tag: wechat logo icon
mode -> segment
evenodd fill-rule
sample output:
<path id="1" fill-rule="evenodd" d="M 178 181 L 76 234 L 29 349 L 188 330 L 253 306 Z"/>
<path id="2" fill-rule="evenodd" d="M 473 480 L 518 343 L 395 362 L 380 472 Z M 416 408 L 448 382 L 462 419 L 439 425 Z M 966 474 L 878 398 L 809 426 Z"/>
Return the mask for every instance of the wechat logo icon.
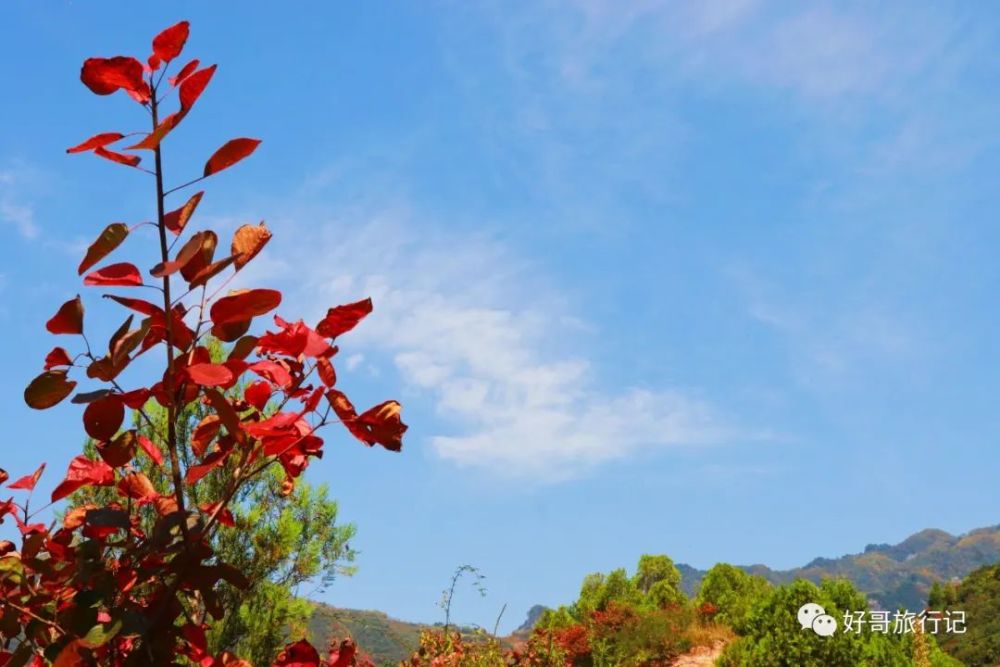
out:
<path id="1" fill-rule="evenodd" d="M 837 623 L 836 619 L 826 613 L 823 607 L 814 603 L 808 603 L 801 606 L 797 613 L 797 619 L 803 629 L 812 629 L 816 634 L 824 637 L 828 637 L 834 635 L 837 629 Z"/>

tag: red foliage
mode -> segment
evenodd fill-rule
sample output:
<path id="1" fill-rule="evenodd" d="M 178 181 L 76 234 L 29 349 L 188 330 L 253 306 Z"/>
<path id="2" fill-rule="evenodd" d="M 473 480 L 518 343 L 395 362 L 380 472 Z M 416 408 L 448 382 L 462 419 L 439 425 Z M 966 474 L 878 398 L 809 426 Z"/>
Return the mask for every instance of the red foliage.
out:
<path id="1" fill-rule="evenodd" d="M 87 486 L 111 487 L 120 499 L 103 506 L 90 505 L 67 511 L 61 526 L 33 523 L 28 501 L 46 466 L 9 484 L 6 488 L 30 495 L 22 502 L 0 500 L 0 523 L 12 517 L 22 537 L 20 545 L 0 541 L 0 665 L 169 665 L 182 656 L 204 667 L 248 667 L 248 663 L 228 653 L 209 655 L 205 633 L 209 619 L 225 615 L 217 597 L 220 586 L 248 586 L 238 569 L 219 561 L 210 547 L 213 533 L 236 525 L 229 505 L 242 485 L 274 464 L 284 469 L 287 490 L 325 446 L 318 430 L 340 420 L 362 442 L 399 451 L 405 429 L 397 401 L 386 401 L 358 415 L 344 393 L 330 388 L 336 381 L 333 339 L 357 325 L 372 309 L 370 299 L 332 309 L 316 329 L 274 316 L 280 331 L 249 335 L 252 319 L 280 307 L 282 294 L 272 289 L 253 289 L 219 294 L 232 273 L 211 290 L 207 284 L 231 269 L 234 274 L 257 256 L 272 236 L 265 224 L 240 226 L 233 237 L 228 257 L 215 258 L 219 235 L 208 229 L 191 234 L 172 258 L 167 234 L 184 235 L 203 193 L 168 213 L 167 195 L 230 167 L 253 153 L 261 141 L 245 138 L 228 141 L 207 160 L 202 176 L 172 189 L 165 188 L 160 157 L 162 143 L 207 88 L 217 68 L 192 60 L 174 77 L 163 76 L 189 40 L 189 23 L 183 20 L 155 36 L 146 66 L 134 57 L 92 58 L 85 60 L 80 79 L 94 93 L 107 96 L 121 89 L 145 108 L 153 122 L 148 135 L 123 151 L 153 150 L 156 191 L 156 247 L 161 253 L 147 283 L 137 265 L 124 261 L 90 270 L 128 239 L 131 227 L 120 222 L 107 225 L 87 250 L 77 270 L 86 286 L 158 289 L 163 304 L 118 294 L 104 294 L 131 312 L 109 339 L 107 354 L 100 354 L 84 339 L 84 309 L 81 297 L 65 302 L 45 326 L 53 334 L 81 335 L 75 355 L 58 346 L 45 357 L 44 370 L 24 389 L 25 402 L 34 409 L 50 408 L 70 396 L 79 380 L 92 385 L 71 400 L 83 407 L 83 429 L 96 441 L 99 458 L 76 456 L 51 495 L 54 503 Z M 372 664 L 349 639 L 334 646 L 325 660 L 303 640 L 287 646 L 274 665 L 344 667 Z M 185 490 L 213 469 L 232 461 L 234 472 L 227 489 L 193 509 L 185 506 Z M 154 439 L 123 428 L 125 407 L 141 412 L 149 399 L 166 407 L 168 427 Z M 70 154 L 87 152 L 135 168 L 140 156 L 106 148 L 127 136 L 118 132 L 102 132 L 67 150 Z M 184 405 L 202 402 L 209 414 L 193 433 L 191 465 L 180 458 L 176 418 Z M 163 365 L 146 386 L 125 390 L 116 379 L 137 357 L 161 349 Z M 172 483 L 165 493 L 132 465 L 140 454 L 164 469 Z M 227 360 L 214 362 L 203 343 L 209 333 L 233 344 Z M 163 117 L 164 81 L 178 88 L 179 109 Z M 137 511 L 150 504 L 159 517 L 153 530 L 145 533 Z M 258 377 L 235 399 L 222 393 L 249 372 Z M 270 401 L 279 410 L 267 419 L 261 414 Z M 0 469 L 0 485 L 9 475 Z"/>
<path id="2" fill-rule="evenodd" d="M 588 628 L 581 624 L 576 624 L 554 632 L 554 638 L 557 644 L 563 649 L 569 661 L 574 662 L 590 654 L 591 650 L 590 641 L 590 634 Z"/>

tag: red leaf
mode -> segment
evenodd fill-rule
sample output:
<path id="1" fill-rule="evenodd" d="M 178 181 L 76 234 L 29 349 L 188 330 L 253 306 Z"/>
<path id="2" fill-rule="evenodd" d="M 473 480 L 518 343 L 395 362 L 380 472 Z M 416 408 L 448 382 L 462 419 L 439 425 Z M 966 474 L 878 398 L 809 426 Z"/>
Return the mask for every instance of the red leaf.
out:
<path id="1" fill-rule="evenodd" d="M 215 71 L 217 66 L 213 65 L 186 77 L 180 86 L 179 95 L 181 106 L 180 110 L 163 118 L 153 131 L 136 144 L 127 148 L 131 150 L 143 149 L 155 150 L 167 134 L 171 132 L 183 119 L 190 110 L 207 85 Z"/>
<path id="2" fill-rule="evenodd" d="M 271 385 L 267 382 L 263 381 L 257 381 L 247 386 L 244 392 L 244 398 L 259 411 L 263 411 L 272 393 Z"/>
<path id="3" fill-rule="evenodd" d="M 391 451 L 400 451 L 402 447 L 402 436 L 409 427 L 401 421 L 401 406 L 395 399 L 381 403 L 358 416 L 358 423 L 367 429 L 370 437 L 375 443 L 380 444 Z"/>
<path id="4" fill-rule="evenodd" d="M 213 439 L 219 434 L 222 424 L 220 418 L 217 414 L 210 414 L 203 418 L 195 428 L 191 435 L 191 446 L 192 450 L 197 457 L 202 457 Z"/>
<path id="5" fill-rule="evenodd" d="M 55 367 L 60 366 L 72 366 L 72 361 L 65 349 L 61 347 L 56 347 L 46 356 L 45 361 L 44 370 L 50 370 Z"/>
<path id="6" fill-rule="evenodd" d="M 81 81 L 93 92 L 99 95 L 107 95 L 115 92 L 120 89 L 125 89 L 136 99 L 142 103 L 149 101 L 150 97 L 149 87 L 143 79 L 143 66 L 139 61 L 131 57 L 118 56 L 111 58 L 90 58 L 85 61 L 81 71 Z"/>
<path id="7" fill-rule="evenodd" d="M 355 664 L 354 661 L 357 651 L 357 645 L 349 638 L 345 638 L 337 649 L 331 649 L 328 662 L 328 667 L 351 667 Z"/>
<path id="8" fill-rule="evenodd" d="M 206 389 L 205 394 L 206 398 L 211 406 L 215 409 L 216 413 L 230 435 L 240 444 L 245 444 L 246 440 L 245 434 L 241 426 L 238 414 L 231 403 L 222 393 L 215 389 Z"/>
<path id="9" fill-rule="evenodd" d="M 164 221 L 166 228 L 175 234 L 179 234 L 187 223 L 197 207 L 205 191 L 198 191 L 181 207 L 164 215 Z"/>
<path id="10" fill-rule="evenodd" d="M 47 321 L 46 328 L 50 333 L 57 334 L 81 334 L 83 331 L 83 320 L 84 310 L 79 294 L 74 298 L 64 303 L 53 317 Z"/>
<path id="11" fill-rule="evenodd" d="M 231 166 L 252 154 L 259 144 L 260 140 L 248 138 L 237 138 L 229 141 L 216 151 L 207 162 L 204 169 L 204 178 L 217 173 Z"/>
<path id="12" fill-rule="evenodd" d="M 253 289 L 235 293 L 219 299 L 213 304 L 210 310 L 210 317 L 215 325 L 222 325 L 227 323 L 244 321 L 266 313 L 277 307 L 281 301 L 281 293 L 276 290 L 264 289 Z"/>
<path id="13" fill-rule="evenodd" d="M 160 495 L 145 474 L 139 472 L 129 474 L 122 478 L 117 486 L 120 493 L 125 496 L 133 499 L 139 501 L 140 505 L 146 504 L 154 501 Z"/>
<path id="14" fill-rule="evenodd" d="M 330 308 L 326 316 L 316 327 L 317 333 L 328 338 L 334 338 L 351 330 L 373 310 L 372 299 L 368 298 L 357 302 Z"/>
<path id="15" fill-rule="evenodd" d="M 162 31 L 154 38 L 152 43 L 154 55 L 162 61 L 167 62 L 171 61 L 180 54 L 189 35 L 189 22 L 185 20 L 178 23 Z"/>
<path id="16" fill-rule="evenodd" d="M 83 142 L 66 150 L 67 153 L 76 153 L 88 151 L 111 144 L 123 138 L 123 134 L 115 132 L 108 132 L 95 135 Z"/>
<path id="17" fill-rule="evenodd" d="M 200 269 L 193 275 L 189 281 L 189 288 L 194 288 L 206 284 L 209 280 L 229 266 L 236 259 L 232 255 L 222 260 L 215 262 Z"/>
<path id="18" fill-rule="evenodd" d="M 127 150 L 137 150 L 141 149 L 154 150 L 157 148 L 165 136 L 177 126 L 185 114 L 179 111 L 171 114 L 162 119 L 152 132 L 144 136 L 142 140 L 132 145 L 126 147 Z"/>
<path id="19" fill-rule="evenodd" d="M 176 86 L 192 73 L 197 68 L 200 63 L 199 59 L 194 59 L 185 64 L 176 76 L 168 77 L 168 81 L 172 86 Z"/>
<path id="20" fill-rule="evenodd" d="M 190 365 L 186 370 L 187 375 L 193 383 L 202 386 L 221 386 L 228 385 L 233 382 L 234 378 L 233 374 L 229 368 L 222 364 L 202 363 Z"/>
<path id="21" fill-rule="evenodd" d="M 277 657 L 271 667 L 320 667 L 320 662 L 319 655 L 315 648 L 304 639 L 286 646 Z"/>
<path id="22" fill-rule="evenodd" d="M 80 488 L 87 485 L 110 486 L 114 484 L 114 472 L 112 468 L 102 461 L 95 461 L 81 455 L 74 458 L 69 465 L 66 477 L 52 493 L 51 501 L 55 502 L 71 494 Z"/>
<path id="23" fill-rule="evenodd" d="M 316 361 L 317 371 L 322 382 L 328 387 L 333 387 L 336 383 L 336 372 L 331 362 L 326 357 L 319 357 Z"/>
<path id="24" fill-rule="evenodd" d="M 108 298 L 115 301 L 124 306 L 135 311 L 148 316 L 159 316 L 163 319 L 163 309 L 145 300 L 114 295 L 104 295 L 104 298 Z"/>
<path id="25" fill-rule="evenodd" d="M 68 379 L 65 370 L 50 370 L 45 372 L 33 379 L 24 392 L 24 398 L 27 405 L 35 409 L 45 409 L 56 405 L 70 394 L 77 383 Z"/>
<path id="26" fill-rule="evenodd" d="M 143 435 L 139 434 L 137 438 L 139 445 L 148 456 L 158 465 L 162 465 L 164 461 L 164 457 L 161 451 L 156 444 Z"/>
<path id="27" fill-rule="evenodd" d="M 143 283 L 141 275 L 136 266 L 126 262 L 109 265 L 91 273 L 84 277 L 84 284 L 91 286 L 141 286 Z"/>
<path id="28" fill-rule="evenodd" d="M 19 489 L 31 492 L 35 487 L 46 466 L 47 465 L 43 463 L 34 473 L 20 478 L 8 486 L 9 489 Z"/>
<path id="29" fill-rule="evenodd" d="M 186 77 L 180 85 L 179 93 L 179 97 L 182 113 L 186 114 L 203 92 L 217 69 L 217 65 L 213 65 L 202 69 Z"/>
<path id="30" fill-rule="evenodd" d="M 110 442 L 99 442 L 96 446 L 97 452 L 106 463 L 114 468 L 123 467 L 133 459 L 135 455 L 137 440 L 137 435 L 135 431 L 134 430 L 124 431 Z"/>
<path id="31" fill-rule="evenodd" d="M 263 360 L 254 363 L 248 366 L 248 369 L 283 388 L 290 386 L 292 382 L 292 377 L 286 368 L 276 362 L 267 360 Z"/>
<path id="32" fill-rule="evenodd" d="M 128 166 L 135 167 L 141 162 L 141 158 L 139 156 L 129 155 L 108 150 L 102 147 L 94 149 L 95 154 L 108 160 Z"/>
<path id="33" fill-rule="evenodd" d="M 78 268 L 78 274 L 82 274 L 106 256 L 121 244 L 130 233 L 127 225 L 119 222 L 110 224 L 103 230 L 97 239 L 90 245 L 84 258 Z"/>
<path id="34" fill-rule="evenodd" d="M 345 394 L 335 389 L 330 389 L 326 395 L 334 411 L 351 433 L 368 446 L 379 444 L 391 451 L 400 451 L 402 447 L 402 436 L 409 427 L 401 421 L 401 405 L 396 401 L 392 400 L 381 403 L 360 415 L 356 415 L 355 408 Z"/>
<path id="35" fill-rule="evenodd" d="M 185 481 L 189 484 L 194 484 L 201 479 L 212 470 L 223 465 L 228 452 L 224 451 L 217 451 L 205 458 L 202 464 L 191 466 L 186 470 Z"/>
<path id="36" fill-rule="evenodd" d="M 124 417 L 124 407 L 117 396 L 110 395 L 87 404 L 83 417 L 85 430 L 92 438 L 102 441 L 111 439 L 123 423 Z"/>
<path id="37" fill-rule="evenodd" d="M 235 527 L 235 520 L 231 511 L 226 507 L 225 507 L 219 511 L 216 519 L 219 524 L 229 527 Z M 199 505 L 199 509 L 207 515 L 211 516 L 222 505 L 221 501 L 214 503 L 204 503 Z"/>
<path id="38" fill-rule="evenodd" d="M 141 388 L 120 394 L 119 397 L 123 404 L 134 410 L 141 408 L 146 403 L 150 396 L 150 391 L 145 388 Z"/>
<path id="39" fill-rule="evenodd" d="M 217 244 L 218 237 L 212 230 L 205 230 L 194 234 L 180 251 L 178 255 L 190 256 L 181 268 L 181 273 L 185 280 L 192 282 L 200 271 L 211 264 Z"/>

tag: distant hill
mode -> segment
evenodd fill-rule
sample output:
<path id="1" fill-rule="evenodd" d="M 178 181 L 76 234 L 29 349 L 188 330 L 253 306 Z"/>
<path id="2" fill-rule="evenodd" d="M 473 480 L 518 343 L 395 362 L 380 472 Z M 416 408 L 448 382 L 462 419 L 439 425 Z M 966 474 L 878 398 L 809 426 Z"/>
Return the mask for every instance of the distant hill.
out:
<path id="1" fill-rule="evenodd" d="M 764 565 L 739 566 L 746 571 L 763 576 L 774 584 L 782 584 L 801 578 L 817 582 L 826 577 L 845 577 L 865 593 L 874 608 L 893 609 L 900 607 L 915 611 L 924 607 L 931 584 L 935 581 L 959 581 L 981 566 L 1000 563 L 1000 524 L 956 536 L 941 530 L 927 529 L 912 535 L 898 544 L 869 544 L 862 553 L 832 558 L 817 558 L 802 567 L 789 570 L 774 570 Z M 326 646 L 332 638 L 351 636 L 381 665 L 395 664 L 407 657 L 417 648 L 421 631 L 436 626 L 395 620 L 381 612 L 343 609 L 318 604 L 309 626 L 310 638 L 319 646 Z M 684 564 L 677 564 L 682 576 L 682 587 L 690 597 L 696 593 L 706 572 Z M 529 610 L 526 620 L 513 636 L 523 638 L 530 630 L 546 607 L 537 604 Z"/>
<path id="2" fill-rule="evenodd" d="M 779 584 L 802 578 L 818 583 L 822 578 L 841 577 L 848 579 L 868 596 L 870 603 L 874 608 L 919 610 L 924 606 L 930 586 L 935 581 L 950 581 L 962 579 L 978 567 L 1000 562 L 1000 525 L 973 530 L 957 537 L 941 530 L 927 529 L 914 534 L 898 544 L 868 544 L 863 553 L 846 555 L 836 558 L 817 558 L 803 567 L 787 570 L 773 570 L 764 565 L 739 566 L 746 571 L 763 576 L 773 583 Z M 682 587 L 690 596 L 697 591 L 705 572 L 681 563 Z"/>
<path id="3" fill-rule="evenodd" d="M 308 629 L 309 637 L 318 647 L 326 648 L 332 639 L 338 639 L 349 636 L 354 638 L 361 648 L 370 654 L 377 665 L 395 664 L 411 655 L 418 646 L 420 632 L 433 626 L 401 621 L 391 618 L 384 613 L 376 611 L 345 609 L 336 608 L 323 604 L 317 604 L 317 608 L 310 620 Z"/>
<path id="4" fill-rule="evenodd" d="M 397 620 L 380 611 L 339 608 L 316 602 L 316 608 L 309 622 L 307 630 L 310 641 L 318 647 L 327 648 L 332 640 L 339 640 L 349 636 L 353 638 L 363 650 L 369 654 L 377 665 L 396 665 L 411 655 L 418 648 L 421 631 L 441 628 L 441 624 L 424 624 Z M 472 627 L 455 627 L 467 637 L 476 631 Z"/>

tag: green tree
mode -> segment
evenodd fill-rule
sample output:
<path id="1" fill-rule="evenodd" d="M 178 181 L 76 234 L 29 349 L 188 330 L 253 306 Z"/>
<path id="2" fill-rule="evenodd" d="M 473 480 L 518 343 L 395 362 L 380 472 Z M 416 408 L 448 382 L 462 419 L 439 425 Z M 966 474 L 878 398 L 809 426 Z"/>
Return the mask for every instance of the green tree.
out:
<path id="1" fill-rule="evenodd" d="M 829 579 L 817 586 L 807 580 L 797 580 L 788 585 L 772 588 L 768 595 L 754 605 L 737 639 L 727 647 L 717 663 L 722 667 L 827 667 L 831 665 L 844 665 L 878 667 L 909 667 L 913 664 L 914 646 L 913 635 L 872 632 L 867 624 L 862 625 L 860 632 L 844 632 L 843 625 L 845 612 L 868 611 L 867 600 L 849 581 Z M 838 630 L 833 636 L 823 637 L 801 626 L 797 619 L 798 608 L 807 603 L 817 603 L 838 622 Z M 925 635 L 931 666 L 936 667 L 954 667 L 958 664 L 942 652 L 930 636 Z"/>
<path id="2" fill-rule="evenodd" d="M 681 589 L 681 574 L 670 557 L 663 555 L 653 555 L 645 554 L 640 557 L 635 574 L 632 579 L 633 586 L 643 595 L 642 602 L 647 605 L 656 608 L 661 608 L 673 605 L 683 605 L 688 602 L 687 597 Z"/>
<path id="3" fill-rule="evenodd" d="M 325 484 L 313 486 L 300 478 L 294 488 L 286 485 L 284 472 L 275 465 L 241 487 L 230 504 L 234 529 L 214 532 L 210 542 L 218 560 L 235 566 L 250 582 L 250 588 L 220 587 L 218 605 L 227 612 L 219 622 L 210 617 L 202 619 L 209 624 L 208 645 L 213 655 L 227 649 L 257 664 L 270 664 L 288 640 L 303 638 L 313 607 L 306 596 L 325 588 L 338 575 L 352 575 L 355 552 L 348 546 L 356 531 L 354 524 L 337 525 L 338 506 Z M 185 471 L 194 465 L 214 429 L 211 409 L 199 402 L 187 404 L 176 420 L 178 449 Z M 196 485 L 188 485 L 186 498 L 188 507 L 202 506 L 206 499 L 219 497 L 234 473 L 235 459 L 230 459 L 227 464 L 210 472 Z M 133 414 L 133 428 L 152 441 L 163 441 L 159 435 L 165 432 L 168 414 L 155 400 L 148 401 L 143 410 L 149 421 L 137 412 Z M 90 486 L 72 495 L 67 511 L 90 504 L 100 505 L 120 500 L 114 488 Z M 167 470 L 147 455 L 134 459 L 159 493 L 168 494 L 172 484 Z M 162 508 L 152 502 L 139 510 L 142 530 L 151 532 Z M 112 456 L 107 447 L 91 441 L 84 446 L 89 457 Z M 207 346 L 215 363 L 228 356 L 220 342 L 212 340 Z M 238 385 L 226 393 L 231 397 L 243 396 L 244 386 Z M 116 443 L 120 446 L 135 447 L 135 442 Z M 302 586 L 311 586 L 311 590 L 301 591 Z"/>
<path id="4" fill-rule="evenodd" d="M 681 574 L 670 557 L 663 555 L 654 555 L 644 554 L 640 557 L 637 567 L 636 573 L 633 578 L 634 585 L 644 594 L 648 594 L 655 584 L 665 581 L 674 588 L 680 589 L 681 581 Z"/>
<path id="5" fill-rule="evenodd" d="M 744 626 L 754 604 L 768 594 L 771 585 L 760 575 L 751 575 L 739 568 L 725 563 L 718 563 L 707 572 L 701 583 L 696 599 L 696 604 L 701 605 L 707 603 L 718 609 L 714 619 L 731 626 L 738 633 Z"/>
<path id="6" fill-rule="evenodd" d="M 967 666 L 1000 665 L 1000 564 L 981 567 L 973 571 L 958 585 L 944 584 L 932 589 L 928 605 L 929 609 L 954 613 L 962 611 L 965 615 L 965 633 L 938 634 L 942 648 Z"/>

